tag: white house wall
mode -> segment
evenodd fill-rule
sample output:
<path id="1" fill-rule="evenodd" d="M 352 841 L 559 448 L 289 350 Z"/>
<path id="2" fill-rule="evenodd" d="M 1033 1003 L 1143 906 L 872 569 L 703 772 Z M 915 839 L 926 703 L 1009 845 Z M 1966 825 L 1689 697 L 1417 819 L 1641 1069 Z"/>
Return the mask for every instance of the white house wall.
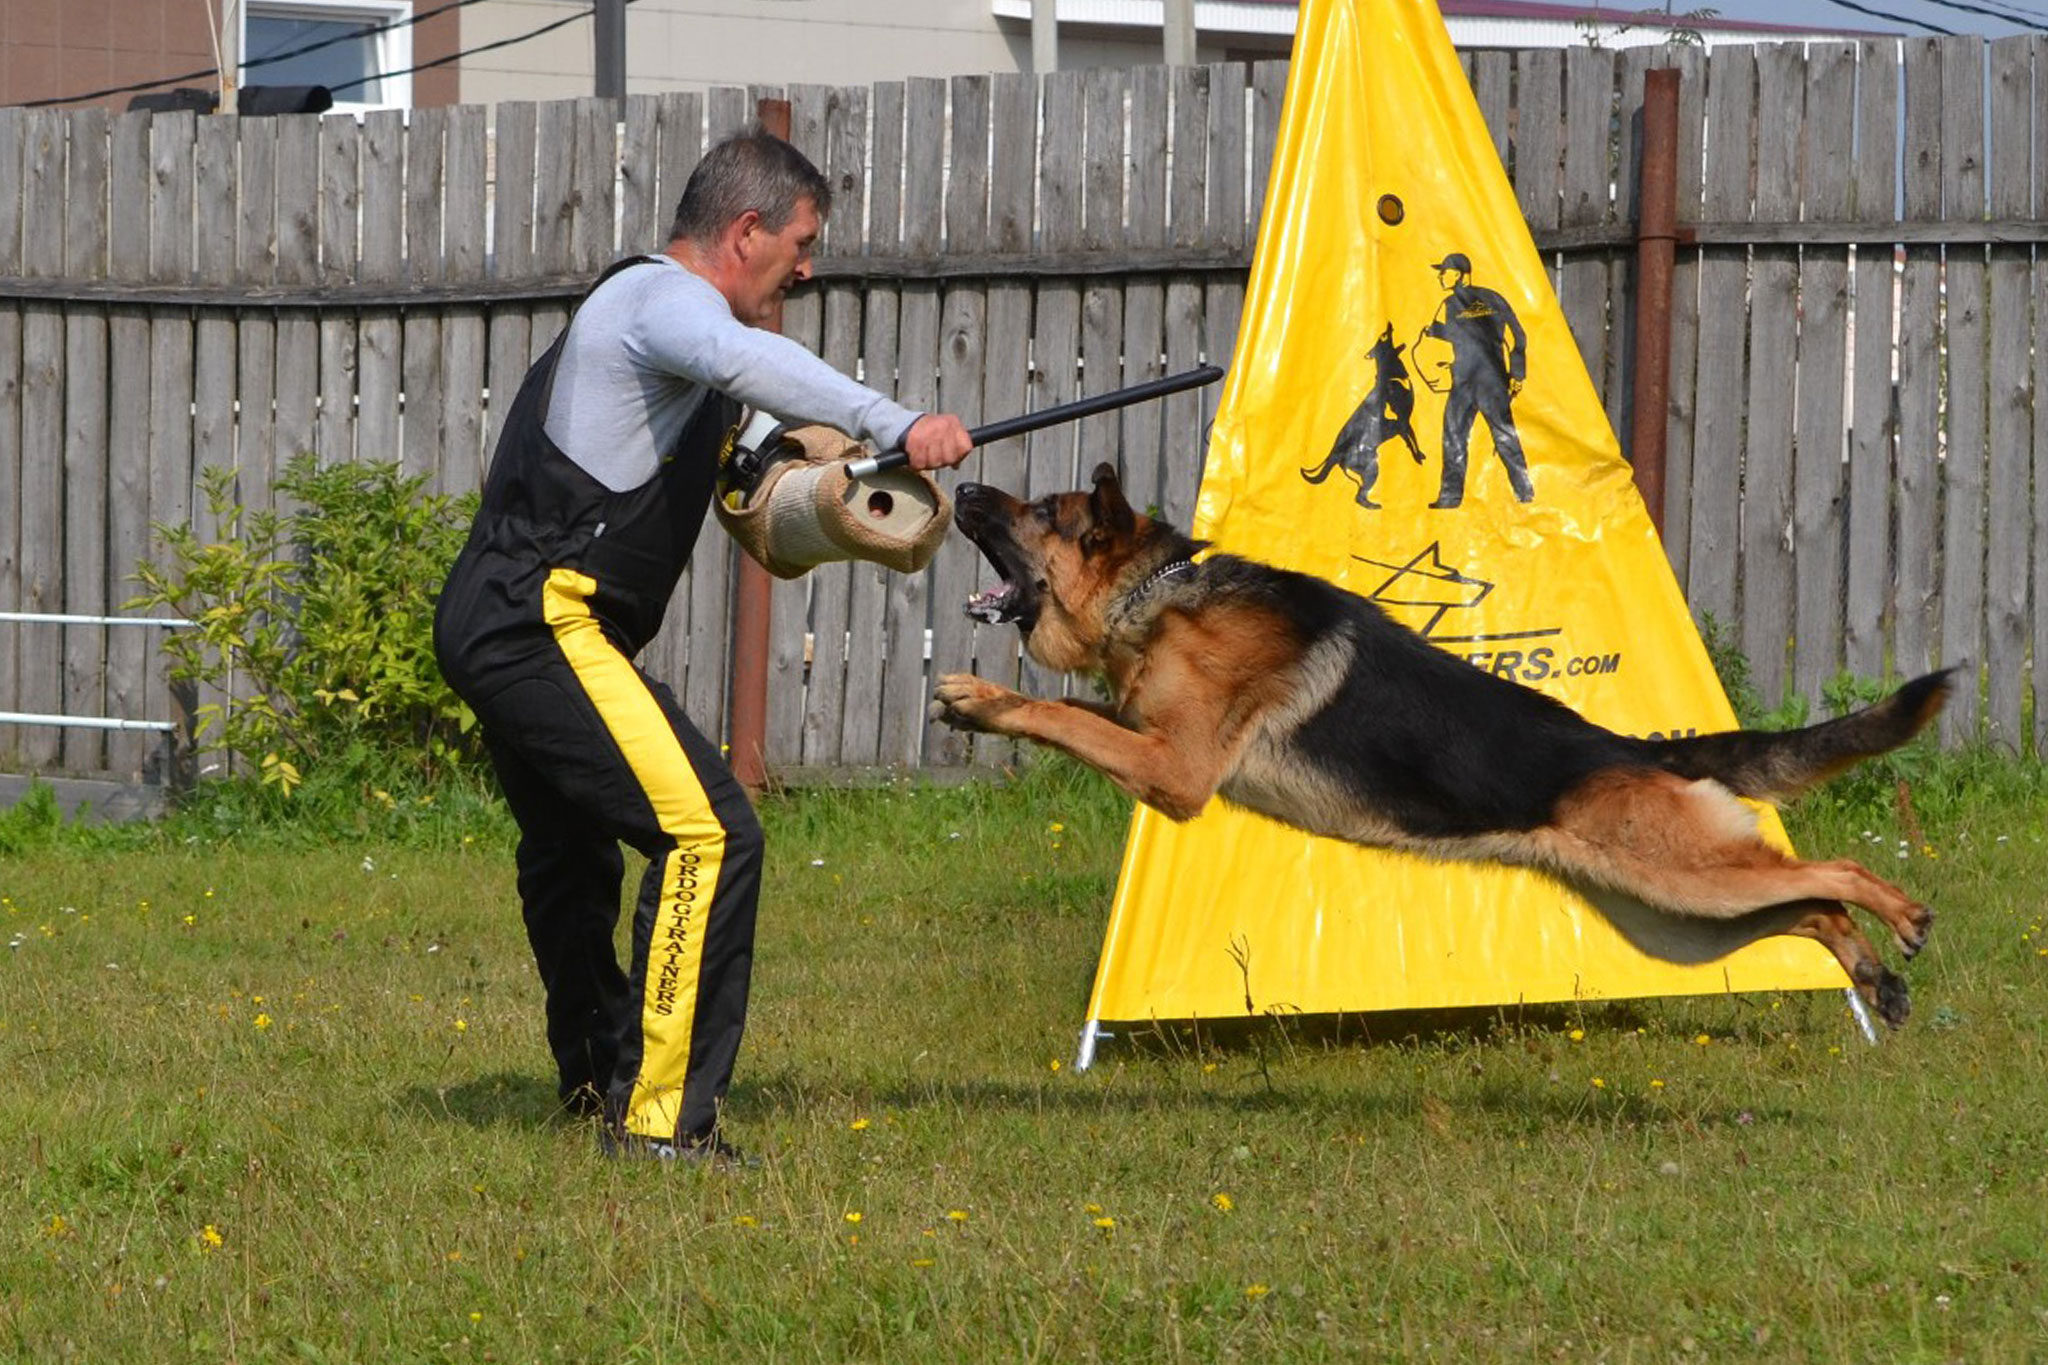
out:
<path id="1" fill-rule="evenodd" d="M 627 88 L 634 94 L 738 85 L 864 85 L 880 81 L 1029 70 L 1030 36 L 1026 23 L 1000 23 L 990 0 L 636 0 L 627 7 Z M 475 49 L 525 33 L 590 7 L 587 0 L 485 0 L 463 11 L 464 58 L 460 97 L 464 103 L 557 99 L 591 94 L 594 82 L 593 25 L 586 18 L 534 39 L 485 53 Z M 1158 35 L 1133 41 L 1095 27 L 1062 24 L 1058 60 L 1063 68 L 1158 63 L 1164 55 Z M 1237 49 L 1220 36 L 1204 34 L 1197 60 L 1220 61 Z M 1284 39 L 1264 55 L 1285 56 Z"/>

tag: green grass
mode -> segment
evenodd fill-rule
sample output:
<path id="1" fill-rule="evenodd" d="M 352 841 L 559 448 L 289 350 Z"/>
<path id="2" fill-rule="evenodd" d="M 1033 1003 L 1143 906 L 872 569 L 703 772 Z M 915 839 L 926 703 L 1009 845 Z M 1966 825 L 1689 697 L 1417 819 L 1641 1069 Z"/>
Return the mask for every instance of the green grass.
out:
<path id="1" fill-rule="evenodd" d="M 2038 769 L 1940 761 L 1915 772 L 1911 831 L 1881 785 L 1793 813 L 1803 849 L 1862 855 L 1940 908 L 1934 944 L 1909 970 L 1918 1009 L 1906 1031 L 1867 1046 L 1835 993 L 1682 1000 L 1393 1022 L 1376 1042 L 1293 1025 L 1217 1045 L 1180 1036 L 1110 1044 L 1092 1072 L 1069 1070 L 1128 812 L 1102 782 L 1057 763 L 1008 786 L 801 793 L 764 803 L 771 842 L 752 1021 L 731 1103 L 731 1133 L 766 1162 L 729 1175 L 603 1160 L 587 1127 L 557 1120 L 502 816 L 456 801 L 429 818 L 417 796 L 324 813 L 334 844 L 230 804 L 148 831 L 80 832 L 16 814 L 0 823 L 0 1187 L 0 1359 L 120 1361 L 853 1360 L 2018 1361 L 2048 1358 L 2048 956 L 2044 782 Z"/>

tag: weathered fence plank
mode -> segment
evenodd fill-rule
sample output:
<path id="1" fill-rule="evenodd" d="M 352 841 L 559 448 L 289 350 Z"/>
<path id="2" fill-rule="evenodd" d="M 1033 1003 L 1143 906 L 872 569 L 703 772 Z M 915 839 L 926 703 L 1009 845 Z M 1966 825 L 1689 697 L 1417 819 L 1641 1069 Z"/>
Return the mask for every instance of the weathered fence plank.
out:
<path id="1" fill-rule="evenodd" d="M 1063 71 L 1047 75 L 1042 86 L 1043 112 L 1038 243 L 1045 252 L 1079 249 L 1084 229 L 1086 87 L 1081 73 Z M 1078 364 L 1081 321 L 1081 290 L 1072 280 L 1051 279 L 1041 282 L 1037 291 L 1028 410 L 1041 410 L 1078 397 Z M 1025 496 L 1034 498 L 1077 485 L 1075 424 L 1065 424 L 1034 432 L 1028 438 Z M 1064 678 L 1045 671 L 1027 658 L 1020 663 L 1020 687 L 1035 695 L 1059 695 L 1068 684 Z"/>
<path id="2" fill-rule="evenodd" d="M 117 609 L 123 593 L 108 591 L 109 382 L 107 318 L 102 308 L 65 310 L 65 424 L 63 444 L 63 610 L 76 614 L 105 615 Z M 64 270 L 72 278 L 104 278 L 109 235 L 108 117 L 96 109 L 70 117 Z M 64 692 L 70 712 L 91 715 L 107 715 L 107 629 L 71 627 L 64 636 Z M 62 767 L 69 772 L 97 772 L 106 769 L 105 731 L 69 729 L 63 732 Z"/>
<path id="3" fill-rule="evenodd" d="M 1942 659 L 1981 667 L 1985 660 L 1984 524 L 1986 484 L 1986 284 L 1984 248 L 1968 247 L 1943 253 L 1946 443 L 1942 462 L 1941 651 Z M 1942 107 L 1941 174 L 1943 216 L 1966 221 L 1982 220 L 1986 200 L 1983 109 L 1980 100 L 1945 101 Z M 1984 49 L 1975 39 L 1948 39 L 1940 44 L 1943 90 L 1982 90 Z M 1958 688 L 1942 715 L 1943 735 L 1953 743 L 1976 738 L 1981 716 L 1977 687 Z"/>
<path id="4" fill-rule="evenodd" d="M 23 310 L 19 399 L 21 459 L 19 545 L 20 601 L 27 612 L 57 613 L 63 610 L 63 434 L 65 409 L 64 312 L 60 305 L 32 300 Z M 56 111 L 36 110 L 29 117 L 23 170 L 22 269 L 31 278 L 61 275 L 64 264 L 66 119 Z M 40 715 L 64 713 L 64 630 L 44 625 L 32 627 L 24 637 L 18 668 L 21 708 Z M 63 735 L 59 729 L 36 725 L 21 736 L 20 754 L 35 770 L 53 766 L 61 756 Z"/>
<path id="5" fill-rule="evenodd" d="M 156 309 L 150 321 L 149 514 L 153 522 L 164 525 L 184 525 L 192 514 L 193 323 L 189 309 Z M 188 282 L 193 273 L 194 154 L 197 128 L 194 114 L 157 115 L 151 130 L 150 239 L 150 279 L 159 282 Z M 144 716 L 170 716 L 174 704 L 159 660 L 144 683 Z M 150 536 L 151 554 L 161 554 L 161 538 Z"/>
<path id="6" fill-rule="evenodd" d="M 1130 98 L 1128 243 L 1142 247 L 1168 246 L 1167 170 L 1169 158 L 1169 69 L 1162 66 L 1146 66 L 1133 71 Z M 1165 283 L 1159 275 L 1131 277 L 1124 290 L 1122 385 L 1132 385 L 1163 376 Z M 1162 406 L 1157 400 L 1128 406 L 1119 415 L 1118 459 L 1125 488 L 1136 507 L 1163 506 L 1161 455 Z"/>
<path id="7" fill-rule="evenodd" d="M 226 309 L 206 308 L 197 311 L 194 334 L 193 468 L 195 486 L 191 522 L 198 534 L 209 544 L 225 534 L 202 491 L 207 473 L 236 469 L 238 359 L 237 316 Z M 238 194 L 237 121 L 211 118 L 199 120 L 195 149 L 196 281 L 226 294 L 231 294 L 238 267 Z M 235 691 L 233 670 L 224 681 L 201 683 L 191 697 L 200 710 L 226 705 Z"/>
<path id="8" fill-rule="evenodd" d="M 408 475 L 423 477 L 429 490 L 442 487 L 441 399 L 442 315 L 438 309 L 405 309 L 400 317 L 400 403 L 402 463 Z M 445 138 L 449 109 L 414 110 L 407 129 L 403 224 L 405 236 L 403 278 L 414 284 L 438 283 L 445 278 L 442 243 L 443 203 L 446 186 Z M 418 182 L 412 177 L 416 167 L 424 174 Z"/>
<path id="9" fill-rule="evenodd" d="M 21 310 L 17 302 L 0 302 L 0 609 L 20 611 L 19 516 L 24 465 L 20 442 Z M 0 107 L 0 270 L 20 274 L 22 175 L 29 110 L 17 107 Z M 18 666 L 21 655 L 22 625 L 0 621 L 0 709 L 19 709 Z M 21 733 L 0 734 L 0 753 L 18 765 Z"/>
<path id="10" fill-rule="evenodd" d="M 2044 398 L 2048 398 L 2048 270 L 2035 269 L 2031 278 L 2032 311 L 2036 330 L 2031 353 L 2032 437 L 2030 444 L 2031 488 L 2031 601 L 2033 611 L 2030 644 L 2032 699 L 2031 751 L 2036 758 L 2048 758 L 2048 420 L 2040 412 Z M 2035 94 L 2031 102 L 2034 148 L 2048 148 L 2048 36 L 2030 39 Z M 2048 157 L 2037 157 L 2031 187 L 2031 215 L 2035 221 L 2048 221 Z"/>
<path id="11" fill-rule="evenodd" d="M 1794 577 L 1792 634 L 1794 643 L 1793 687 L 1803 696 L 1816 696 L 1841 668 L 1844 502 L 1843 492 L 1844 412 L 1849 318 L 1847 261 L 1843 252 L 1824 248 L 1802 253 L 1797 269 L 1797 384 L 1794 415 L 1791 519 Z M 1802 213 L 1839 221 L 1853 212 L 1855 49 L 1844 45 L 1814 45 L 1808 49 L 1805 76 L 1805 145 L 1802 160 Z"/>
<path id="12" fill-rule="evenodd" d="M 990 95 L 991 128 L 987 246 L 994 251 L 1025 251 L 1033 241 L 1033 190 L 1036 182 L 1038 80 L 1012 72 L 993 78 Z M 995 416 L 1025 412 L 1029 397 L 1029 348 L 1035 325 L 1033 287 L 1026 281 L 998 279 L 990 282 L 988 298 L 986 369 L 982 391 L 984 413 Z M 1017 685 L 1020 667 L 1020 647 L 1015 630 L 976 625 L 973 632 L 974 672 L 1005 686 Z M 1028 487 L 1025 438 L 1011 438 L 982 448 L 974 458 L 978 480 L 1013 491 Z M 976 737 L 969 745 L 974 762 L 987 765 L 1011 762 L 1016 747 L 991 737 Z M 961 584 L 962 593 L 994 586 L 995 573 L 976 553 L 972 575 Z"/>
<path id="13" fill-rule="evenodd" d="M 885 670 L 893 657 L 892 619 L 886 573 L 866 563 L 854 563 L 851 574 L 842 753 L 847 764 L 870 765 L 888 760 L 882 748 L 882 717 L 885 705 Z M 905 90 L 901 82 L 876 85 L 871 90 L 872 130 L 868 159 L 866 253 L 893 253 L 902 242 L 902 226 Z M 866 383 L 885 393 L 897 388 L 897 352 L 900 317 L 900 293 L 887 287 L 866 291 L 860 372 Z"/>
<path id="14" fill-rule="evenodd" d="M 2028 689 L 2028 530 L 2033 399 L 2029 387 L 2031 253 L 2024 247 L 1994 245 L 1989 251 L 1988 279 L 1987 474 L 1986 568 L 1984 610 L 1986 687 L 1984 740 L 2003 752 L 2025 752 L 2029 747 L 2023 715 Z M 2027 215 L 2033 206 L 2030 142 L 2035 83 L 2031 39 L 2021 37 L 1990 45 L 1990 112 L 1988 208 L 1991 215 Z"/>
<path id="15" fill-rule="evenodd" d="M 353 117 L 323 118 L 319 126 L 319 218 L 317 234 L 309 241 L 302 239 L 293 247 L 283 232 L 282 216 L 288 203 L 281 177 L 279 188 L 280 232 L 277 247 L 277 272 L 315 270 L 323 283 L 338 285 L 356 278 L 362 268 L 358 223 L 361 206 L 360 173 L 362 137 Z M 356 458 L 356 403 L 360 357 L 359 317 L 354 310 L 332 309 L 319 314 L 317 347 L 321 399 L 314 422 L 319 461 L 325 465 Z M 286 346 L 281 322 L 278 342 L 280 403 L 286 386 L 294 382 L 284 362 Z M 280 465 L 293 454 L 280 430 L 276 455 Z"/>
<path id="16" fill-rule="evenodd" d="M 417 452 L 407 450 L 403 433 L 404 345 L 402 313 L 397 307 L 375 306 L 363 308 L 359 322 L 357 458 L 366 461 L 399 461 L 407 474 L 426 473 L 416 462 Z M 377 111 L 364 118 L 360 157 L 360 279 L 396 283 L 404 278 L 404 120 L 396 111 Z"/>
<path id="17" fill-rule="evenodd" d="M 117 303 L 109 308 L 109 372 L 119 381 L 111 384 L 108 439 L 111 450 L 125 454 L 110 464 L 108 483 L 108 531 L 110 599 L 122 602 L 137 589 L 133 574 L 142 561 L 152 556 L 149 498 L 150 461 L 132 453 L 150 450 L 150 370 L 149 309 Z M 150 217 L 139 202 L 148 192 L 151 115 L 131 112 L 110 121 L 109 180 L 127 191 L 129 211 L 110 216 L 107 272 L 112 279 L 139 285 L 149 280 Z M 143 627 L 113 631 L 107 640 L 108 678 L 106 697 L 109 715 L 138 719 L 164 718 L 165 712 L 148 710 L 149 679 L 159 671 L 158 644 Z M 129 780 L 142 774 L 151 749 L 139 732 L 117 732 L 108 736 L 108 771 Z"/>
<path id="18" fill-rule="evenodd" d="M 988 211 L 991 86 L 986 77 L 962 77 L 951 80 L 949 175 L 946 187 L 945 226 L 947 249 L 983 250 L 988 242 Z M 938 410 L 956 413 L 973 428 L 991 415 L 984 410 L 983 380 L 988 363 L 988 295 L 986 283 L 976 281 L 947 287 L 943 300 L 937 396 Z M 976 583 L 981 555 L 962 535 L 947 536 L 925 577 L 932 585 L 932 646 L 928 682 L 946 673 L 973 670 L 976 626 L 964 610 L 955 585 Z M 928 722 L 924 739 L 925 763 L 953 766 L 966 761 L 970 746 L 962 733 Z"/>
<path id="19" fill-rule="evenodd" d="M 494 111 L 494 142 L 491 226 L 493 240 L 488 273 L 495 280 L 515 280 L 531 276 L 535 175 L 535 146 L 538 134 L 537 106 L 527 101 L 498 103 Z M 487 372 L 490 391 L 485 432 L 486 466 L 500 436 L 507 412 L 528 367 L 531 344 L 532 309 L 512 302 L 492 307 L 488 319 Z"/>
<path id="20" fill-rule="evenodd" d="M 1738 580 L 1747 310 L 1741 305 L 1749 286 L 1747 252 L 1738 247 L 1710 247 L 1697 252 L 1697 333 L 1686 594 L 1694 612 L 1711 617 L 1731 633 L 1739 631 Z M 1701 210 L 1704 216 L 1726 221 L 1750 215 L 1750 143 L 1746 137 L 1715 137 L 1705 146 Z M 1745 49 L 1717 54 L 1707 73 L 1706 123 L 1714 129 L 1750 128 L 1756 111 L 1755 57 Z"/>
<path id="21" fill-rule="evenodd" d="M 929 720 L 925 665 L 933 607 L 929 575 L 887 574 L 888 644 L 880 750 L 884 764 L 915 765 L 922 756 Z M 907 82 L 902 241 L 905 249 L 922 255 L 938 249 L 943 235 L 942 160 L 929 151 L 943 145 L 946 117 L 946 83 L 933 78 L 914 78 Z M 901 294 L 895 398 L 912 410 L 925 411 L 936 406 L 941 297 L 936 282 L 905 282 Z"/>
<path id="22" fill-rule="evenodd" d="M 1694 435 L 1698 420 L 1696 378 L 1701 337 L 1700 260 L 1697 252 L 1677 252 L 1672 273 L 1670 309 L 1670 398 L 1665 430 L 1665 504 L 1663 510 L 1663 533 L 1667 557 L 1681 586 L 1690 581 L 1692 491 L 1695 465 Z M 1666 49 L 1660 64 L 1674 66 L 1680 73 L 1676 180 L 1677 222 L 1696 222 L 1701 213 L 1704 172 L 1703 130 L 1706 104 L 1706 62 L 1697 48 Z M 1640 105 L 1641 84 L 1631 87 Z"/>
<path id="23" fill-rule="evenodd" d="M 1615 54 L 1610 50 L 1576 46 L 1566 52 L 1562 132 L 1563 142 L 1562 185 L 1557 222 L 1562 229 L 1604 227 L 1611 220 L 1610 130 L 1614 120 Z M 1608 375 L 1609 347 L 1619 336 L 1611 337 L 1607 308 L 1611 287 L 1608 260 L 1591 253 L 1567 257 L 1558 268 L 1558 299 L 1589 375 L 1597 382 Z M 1612 402 L 1620 398 L 1620 385 L 1602 385 Z"/>
<path id="24" fill-rule="evenodd" d="M 1935 662 L 1939 600 L 1935 569 L 1939 510 L 1941 261 L 1939 248 L 1908 246 L 1900 289 L 1896 376 L 1898 439 L 1896 455 L 1899 559 L 1893 579 L 1893 656 L 1900 672 L 1910 676 L 1924 671 Z M 1942 190 L 1940 113 L 1942 84 L 1939 46 L 1932 40 L 1911 39 L 1903 43 L 1902 198 L 1905 218 L 1931 221 L 1940 217 Z"/>
<path id="25" fill-rule="evenodd" d="M 1176 67 L 1172 73 L 1172 162 L 1168 206 L 1170 241 L 1178 247 L 1198 247 L 1207 241 L 1207 198 L 1212 67 Z M 1162 399 L 1161 410 L 1165 433 L 1159 494 L 1160 505 L 1168 521 L 1185 530 L 1192 522 L 1198 488 L 1206 458 L 1203 393 L 1186 391 Z M 1179 273 L 1168 280 L 1164 293 L 1164 369 L 1175 374 L 1191 369 L 1204 360 L 1204 280 Z"/>
<path id="26" fill-rule="evenodd" d="M 487 454 L 483 448 L 488 341 L 486 315 L 483 305 L 456 303 L 446 308 L 441 323 L 439 372 L 441 381 L 439 422 L 441 455 L 436 486 L 441 493 L 460 494 L 480 489 Z M 484 111 L 475 105 L 452 108 L 444 133 L 445 175 L 441 280 L 452 285 L 474 285 L 486 279 L 487 225 L 487 150 Z"/>
<path id="27" fill-rule="evenodd" d="M 1880 676 L 1886 665 L 1886 616 L 1893 573 L 1892 540 L 1896 414 L 1892 373 L 1897 278 L 1891 243 L 1874 233 L 1870 242 L 1856 249 L 1853 283 L 1855 345 L 1849 418 L 1844 609 L 1844 665 L 1863 678 Z M 1899 140 L 1897 58 L 1892 43 L 1866 39 L 1858 49 L 1854 215 L 1856 220 L 1882 226 L 1895 220 Z"/>
<path id="28" fill-rule="evenodd" d="M 808 622 L 811 643 L 804 702 L 801 762 L 820 767 L 836 767 L 845 762 L 842 747 L 845 719 L 850 595 L 857 565 L 843 563 L 824 566 L 808 575 L 810 590 Z M 826 225 L 823 250 L 855 256 L 863 250 L 867 184 L 866 91 L 856 87 L 828 91 L 825 113 L 826 160 L 819 163 L 833 185 L 834 210 Z M 823 286 L 819 354 L 842 373 L 855 373 L 861 357 L 861 290 L 845 284 Z"/>
<path id="29" fill-rule="evenodd" d="M 317 452 L 322 460 L 355 458 L 352 448 L 329 452 L 321 449 L 319 424 L 329 403 L 347 408 L 352 394 L 353 357 L 340 394 L 332 394 L 321 385 L 326 368 L 321 327 L 325 312 L 309 308 L 280 309 L 276 323 L 276 397 L 273 464 L 280 464 L 296 454 Z M 276 280 L 283 286 L 309 286 L 319 279 L 325 226 L 315 208 L 320 194 L 323 116 L 293 115 L 278 119 Z M 345 115 L 340 122 L 354 124 Z"/>
<path id="30" fill-rule="evenodd" d="M 1798 348 L 1798 248 L 1772 245 L 1752 249 L 1749 284 L 1751 296 L 1741 511 L 1742 647 L 1750 662 L 1751 676 L 1767 705 L 1781 703 L 1788 688 L 1793 616 L 1792 509 L 1793 406 Z M 1757 217 L 1781 221 L 1798 216 L 1798 119 L 1769 117 L 1758 120 L 1753 208 Z M 1797 111 L 1803 100 L 1803 56 L 1796 46 L 1774 45 L 1757 50 L 1758 110 Z"/>

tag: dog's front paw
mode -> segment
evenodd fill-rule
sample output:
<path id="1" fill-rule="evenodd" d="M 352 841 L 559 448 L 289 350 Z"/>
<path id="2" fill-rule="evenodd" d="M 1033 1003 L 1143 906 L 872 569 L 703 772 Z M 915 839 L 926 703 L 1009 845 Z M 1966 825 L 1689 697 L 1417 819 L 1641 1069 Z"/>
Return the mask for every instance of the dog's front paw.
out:
<path id="1" fill-rule="evenodd" d="M 984 732 L 998 729 L 1000 717 L 1028 700 L 1016 692 L 969 674 L 949 674 L 941 677 L 936 687 L 930 711 L 931 718 L 959 730 Z"/>

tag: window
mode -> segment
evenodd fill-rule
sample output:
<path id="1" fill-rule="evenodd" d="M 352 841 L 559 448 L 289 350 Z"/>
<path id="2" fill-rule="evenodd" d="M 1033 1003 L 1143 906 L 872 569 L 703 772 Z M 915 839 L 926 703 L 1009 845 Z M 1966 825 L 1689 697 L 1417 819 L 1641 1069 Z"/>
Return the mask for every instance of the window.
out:
<path id="1" fill-rule="evenodd" d="M 323 85 L 333 90 L 335 112 L 358 112 L 411 106 L 411 76 L 403 73 L 412 65 L 411 26 L 399 22 L 411 18 L 411 0 L 250 0 L 244 14 L 242 85 Z"/>

